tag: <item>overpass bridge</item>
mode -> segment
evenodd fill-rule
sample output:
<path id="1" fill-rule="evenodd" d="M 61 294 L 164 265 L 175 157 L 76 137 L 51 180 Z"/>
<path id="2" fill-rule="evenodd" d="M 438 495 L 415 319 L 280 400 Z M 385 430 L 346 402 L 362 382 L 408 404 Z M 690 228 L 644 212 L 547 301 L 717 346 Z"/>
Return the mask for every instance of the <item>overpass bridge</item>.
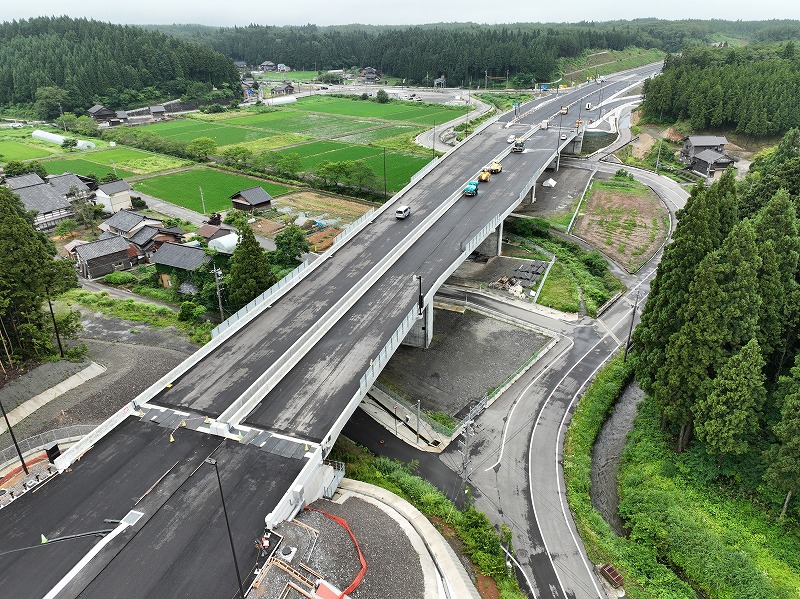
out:
<path id="1" fill-rule="evenodd" d="M 221 572 L 202 566 L 192 583 L 178 582 L 165 564 L 191 565 L 183 551 L 188 537 L 213 546 L 210 524 L 168 515 L 195 510 L 214 521 L 213 480 L 204 459 L 213 455 L 224 468 L 223 480 L 235 489 L 233 525 L 237 549 L 245 557 L 261 522 L 273 527 L 319 497 L 334 491 L 342 472 L 324 461 L 342 429 L 399 344 L 408 342 L 427 347 L 434 331 L 432 297 L 449 276 L 476 248 L 485 254 L 500 253 L 503 220 L 523 201 L 534 201 L 536 180 L 582 132 L 566 125 L 560 106 L 572 106 L 571 114 L 604 92 L 608 101 L 658 70 L 653 66 L 619 75 L 602 87 L 593 85 L 555 94 L 522 106 L 519 117 L 491 120 L 448 154 L 427 167 L 386 205 L 358 220 L 319 260 L 301 267 L 224 324 L 206 345 L 56 460 L 60 473 L 43 495 L 22 497 L 4 510 L 18 511 L 65 534 L 92 528 L 102 505 L 113 513 L 139 513 L 87 561 L 91 551 L 52 551 L 58 566 L 33 578 L 38 591 L 15 596 L 79 597 L 112 596 L 111 589 L 134 576 L 127 570 L 131 561 L 157 574 L 154 580 L 207 596 Z M 0 586 L 11 576 L 32 574 L 41 562 L 21 553 L 9 563 L 1 550 L 20 536 L 10 517 L 0 522 Z M 503 172 L 481 185 L 477 197 L 462 197 L 463 185 L 494 159 L 503 161 Z M 509 133 L 528 139 L 524 153 L 510 154 Z M 410 218 L 395 220 L 394 204 L 411 205 Z M 127 596 L 154 596 L 154 588 L 144 585 Z"/>

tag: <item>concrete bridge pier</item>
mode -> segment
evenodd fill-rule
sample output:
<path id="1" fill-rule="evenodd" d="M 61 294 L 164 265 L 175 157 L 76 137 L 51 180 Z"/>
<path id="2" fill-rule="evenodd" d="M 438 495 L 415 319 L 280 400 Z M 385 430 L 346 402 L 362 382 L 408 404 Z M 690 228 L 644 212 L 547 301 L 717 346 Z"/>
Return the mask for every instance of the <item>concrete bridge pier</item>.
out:
<path id="1" fill-rule="evenodd" d="M 535 191 L 536 187 L 535 182 L 525 195 L 523 199 L 522 203 L 528 203 L 532 204 L 535 203 L 536 198 L 535 197 Z"/>
<path id="2" fill-rule="evenodd" d="M 482 255 L 495 257 L 502 255 L 503 222 L 501 222 L 495 230 L 491 232 L 477 248 L 476 251 Z M 533 194 L 533 187 L 530 193 Z"/>
<path id="3" fill-rule="evenodd" d="M 433 302 L 429 301 L 423 308 L 422 313 L 414 324 L 401 344 L 404 345 L 426 349 L 430 346 L 433 334 Z"/>

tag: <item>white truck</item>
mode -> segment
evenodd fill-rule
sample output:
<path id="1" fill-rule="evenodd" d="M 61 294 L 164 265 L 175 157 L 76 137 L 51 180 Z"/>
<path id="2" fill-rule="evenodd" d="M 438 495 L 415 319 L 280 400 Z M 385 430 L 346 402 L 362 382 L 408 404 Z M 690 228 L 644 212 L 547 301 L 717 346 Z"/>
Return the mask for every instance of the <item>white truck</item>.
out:
<path id="1" fill-rule="evenodd" d="M 549 124 L 548 120 L 543 120 L 540 125 L 540 129 L 545 130 L 549 129 L 548 128 L 548 124 Z"/>

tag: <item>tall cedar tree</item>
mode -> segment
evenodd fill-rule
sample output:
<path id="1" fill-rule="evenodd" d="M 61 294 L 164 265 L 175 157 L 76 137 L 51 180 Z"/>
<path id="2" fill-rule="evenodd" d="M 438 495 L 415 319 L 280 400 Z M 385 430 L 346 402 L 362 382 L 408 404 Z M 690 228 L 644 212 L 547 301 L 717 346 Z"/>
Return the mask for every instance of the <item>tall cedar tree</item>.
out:
<path id="1" fill-rule="evenodd" d="M 710 384 L 710 392 L 696 403 L 693 409 L 697 437 L 704 442 L 709 453 L 719 455 L 721 460 L 727 454 L 738 455 L 745 453 L 748 449 L 748 436 L 752 436 L 757 432 L 759 425 L 758 414 L 764 403 L 765 394 L 763 368 L 764 362 L 757 340 L 752 338 L 739 352 L 735 354 L 721 367 L 717 376 Z"/>
<path id="2" fill-rule="evenodd" d="M 800 240 L 795 206 L 786 190 L 779 190 L 759 213 L 755 221 L 755 227 L 759 254 L 763 260 L 758 280 L 761 288 L 762 305 L 759 317 L 759 340 L 767 365 L 767 376 L 773 380 L 781 370 L 793 334 L 796 330 L 790 324 L 798 321 L 798 267 L 800 256 Z"/>
<path id="3" fill-rule="evenodd" d="M 634 333 L 637 381 L 647 393 L 653 393 L 658 370 L 664 363 L 666 350 L 670 339 L 683 325 L 684 306 L 687 304 L 690 284 L 699 265 L 705 256 L 719 247 L 736 222 L 737 204 L 732 172 L 726 172 L 723 177 L 709 188 L 699 185 L 694 188 L 684 209 L 677 212 L 678 222 L 673 237 L 673 242 L 666 247 L 639 324 Z"/>
<path id="4" fill-rule="evenodd" d="M 764 478 L 769 482 L 786 493 L 781 513 L 783 519 L 793 494 L 800 492 L 800 356 L 792 369 L 790 376 L 781 377 L 781 386 L 789 390 L 783 399 L 780 413 L 781 417 L 779 422 L 774 425 L 773 430 L 778 442 L 766 452 L 765 457 L 769 465 L 766 470 Z"/>
<path id="5" fill-rule="evenodd" d="M 229 273 L 227 279 L 228 304 L 231 310 L 237 310 L 246 305 L 270 287 L 276 283 L 276 277 L 271 270 L 267 254 L 255 238 L 253 231 L 249 226 L 245 226 L 240 231 L 241 238 L 239 243 L 231 256 Z"/>
<path id="6" fill-rule="evenodd" d="M 52 262 L 55 251 L 53 245 L 45 240 L 19 212 L 19 206 L 9 189 L 0 186 L 0 340 L 2 344 L 2 361 L 7 365 L 15 359 L 27 359 L 49 355 L 52 351 L 51 340 L 47 331 L 46 315 L 42 310 L 45 285 L 49 283 L 54 273 Z"/>

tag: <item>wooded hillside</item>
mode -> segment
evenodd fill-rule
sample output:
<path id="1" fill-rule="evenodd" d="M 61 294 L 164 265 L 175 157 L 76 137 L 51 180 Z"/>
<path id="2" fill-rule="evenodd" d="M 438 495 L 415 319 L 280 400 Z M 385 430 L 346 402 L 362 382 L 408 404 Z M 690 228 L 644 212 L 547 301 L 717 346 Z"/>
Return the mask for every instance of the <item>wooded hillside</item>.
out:
<path id="1" fill-rule="evenodd" d="M 39 106 L 50 113 L 39 116 L 50 118 L 57 115 L 59 100 L 64 111 L 82 114 L 95 103 L 101 102 L 113 108 L 129 108 L 145 103 L 179 97 L 199 85 L 208 92 L 213 87 L 230 87 L 238 92 L 238 73 L 230 59 L 205 47 L 160 33 L 139 28 L 66 17 L 43 17 L 0 24 L 0 106 L 31 105 L 44 94 L 49 98 Z"/>

